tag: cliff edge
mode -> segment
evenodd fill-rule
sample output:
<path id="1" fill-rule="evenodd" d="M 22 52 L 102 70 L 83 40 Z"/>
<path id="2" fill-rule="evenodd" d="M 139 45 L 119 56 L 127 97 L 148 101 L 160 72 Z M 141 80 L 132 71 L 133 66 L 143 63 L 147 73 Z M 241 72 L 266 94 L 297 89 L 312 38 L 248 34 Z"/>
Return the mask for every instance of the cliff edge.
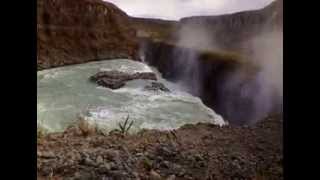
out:
<path id="1" fill-rule="evenodd" d="M 138 45 L 135 39 L 136 35 L 136 30 L 132 28 L 127 14 L 122 11 L 113 4 L 99 0 L 37 0 L 37 62 L 38 70 L 72 64 L 83 63 L 93 60 L 117 58 L 123 58 L 138 59 Z"/>

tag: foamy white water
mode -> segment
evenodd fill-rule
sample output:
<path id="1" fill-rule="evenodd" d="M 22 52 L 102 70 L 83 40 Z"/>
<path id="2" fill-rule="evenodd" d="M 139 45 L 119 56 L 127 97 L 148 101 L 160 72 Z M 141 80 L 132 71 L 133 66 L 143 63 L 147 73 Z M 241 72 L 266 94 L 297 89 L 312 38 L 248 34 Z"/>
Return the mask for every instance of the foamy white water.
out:
<path id="1" fill-rule="evenodd" d="M 82 116 L 86 120 L 97 125 L 101 129 L 107 132 L 118 127 L 118 122 L 123 123 L 128 115 L 134 122 L 131 131 L 135 132 L 143 128 L 150 129 L 158 129 L 162 130 L 175 129 L 185 124 L 194 124 L 199 122 L 210 123 L 222 126 L 226 124 L 222 117 L 204 105 L 200 99 L 185 92 L 178 86 L 161 78 L 160 74 L 145 64 L 127 59 L 119 59 L 115 60 L 111 60 L 92 62 L 84 64 L 68 66 L 46 70 L 38 71 L 38 86 L 37 119 L 39 127 L 44 128 L 50 132 L 58 132 L 62 131 L 77 120 L 78 116 Z M 127 82 L 126 86 L 117 90 L 101 87 L 94 83 L 89 81 L 89 77 L 102 70 L 114 70 L 123 71 L 128 73 L 143 72 L 156 72 L 160 82 L 170 89 L 171 93 L 149 91 L 143 90 L 144 86 L 150 84 L 153 80 L 135 80 Z"/>

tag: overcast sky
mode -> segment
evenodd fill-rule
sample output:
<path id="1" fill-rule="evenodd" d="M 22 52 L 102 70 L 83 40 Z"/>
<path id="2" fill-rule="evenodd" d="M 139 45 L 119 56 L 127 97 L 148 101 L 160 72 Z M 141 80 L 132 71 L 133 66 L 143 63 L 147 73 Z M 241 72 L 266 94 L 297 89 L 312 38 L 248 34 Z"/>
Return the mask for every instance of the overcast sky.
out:
<path id="1" fill-rule="evenodd" d="M 230 13 L 246 10 L 257 9 L 261 8 L 267 5 L 274 0 L 106 0 L 115 4 L 129 15 L 138 17 L 157 18 L 177 20 L 183 17 L 198 15 L 214 15 Z"/>

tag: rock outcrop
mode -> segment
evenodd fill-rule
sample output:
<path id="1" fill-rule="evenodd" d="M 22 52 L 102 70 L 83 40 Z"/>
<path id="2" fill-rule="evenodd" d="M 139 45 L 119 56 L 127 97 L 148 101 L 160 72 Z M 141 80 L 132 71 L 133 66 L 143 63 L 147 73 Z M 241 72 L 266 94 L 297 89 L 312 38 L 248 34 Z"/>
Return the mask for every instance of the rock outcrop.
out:
<path id="1" fill-rule="evenodd" d="M 90 80 L 97 83 L 98 85 L 109 88 L 113 89 L 117 89 L 123 87 L 127 81 L 138 79 L 153 80 L 157 80 L 157 78 L 155 74 L 151 72 L 140 72 L 132 74 L 130 74 L 118 71 L 101 71 L 103 72 L 98 72 L 98 73 L 90 77 Z"/>
<path id="2" fill-rule="evenodd" d="M 150 91 L 159 91 L 170 92 L 170 91 L 167 87 L 166 88 L 164 84 L 157 82 L 152 82 L 151 85 L 144 86 L 146 87 L 143 89 Z"/>
<path id="3" fill-rule="evenodd" d="M 37 63 L 38 69 L 43 69 L 60 66 L 87 62 L 93 60 L 116 58 L 123 58 L 138 59 L 138 44 L 136 40 L 136 30 L 132 28 L 128 16 L 114 5 L 110 3 L 100 0 L 37 0 L 37 29 L 38 33 L 37 40 Z"/>

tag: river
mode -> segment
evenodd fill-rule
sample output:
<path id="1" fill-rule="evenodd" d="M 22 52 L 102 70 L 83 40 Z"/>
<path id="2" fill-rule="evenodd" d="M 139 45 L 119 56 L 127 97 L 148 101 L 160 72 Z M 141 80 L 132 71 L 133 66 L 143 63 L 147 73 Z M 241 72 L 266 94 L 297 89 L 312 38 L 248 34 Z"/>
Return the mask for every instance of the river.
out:
<path id="1" fill-rule="evenodd" d="M 220 115 L 216 114 L 213 110 L 205 106 L 200 99 L 185 92 L 179 85 L 166 81 L 157 70 L 143 63 L 125 59 L 117 59 L 113 60 L 97 61 L 83 64 L 66 66 L 62 67 L 38 71 L 37 76 L 37 116 L 38 128 L 42 128 L 49 132 L 60 132 L 76 122 L 81 117 L 87 121 L 96 125 L 100 129 L 108 132 L 118 127 L 118 123 L 123 123 L 129 114 L 129 120 L 134 122 L 130 131 L 136 132 L 142 129 L 151 129 L 168 130 L 178 128 L 185 124 L 195 124 L 200 122 L 215 124 L 221 126 L 227 124 Z M 159 82 L 163 83 L 172 92 L 152 91 L 144 90 L 144 87 L 152 82 L 152 80 L 134 80 L 127 82 L 125 86 L 117 90 L 101 87 L 89 80 L 90 76 L 102 70 L 116 70 L 128 73 L 143 72 L 156 72 Z"/>

